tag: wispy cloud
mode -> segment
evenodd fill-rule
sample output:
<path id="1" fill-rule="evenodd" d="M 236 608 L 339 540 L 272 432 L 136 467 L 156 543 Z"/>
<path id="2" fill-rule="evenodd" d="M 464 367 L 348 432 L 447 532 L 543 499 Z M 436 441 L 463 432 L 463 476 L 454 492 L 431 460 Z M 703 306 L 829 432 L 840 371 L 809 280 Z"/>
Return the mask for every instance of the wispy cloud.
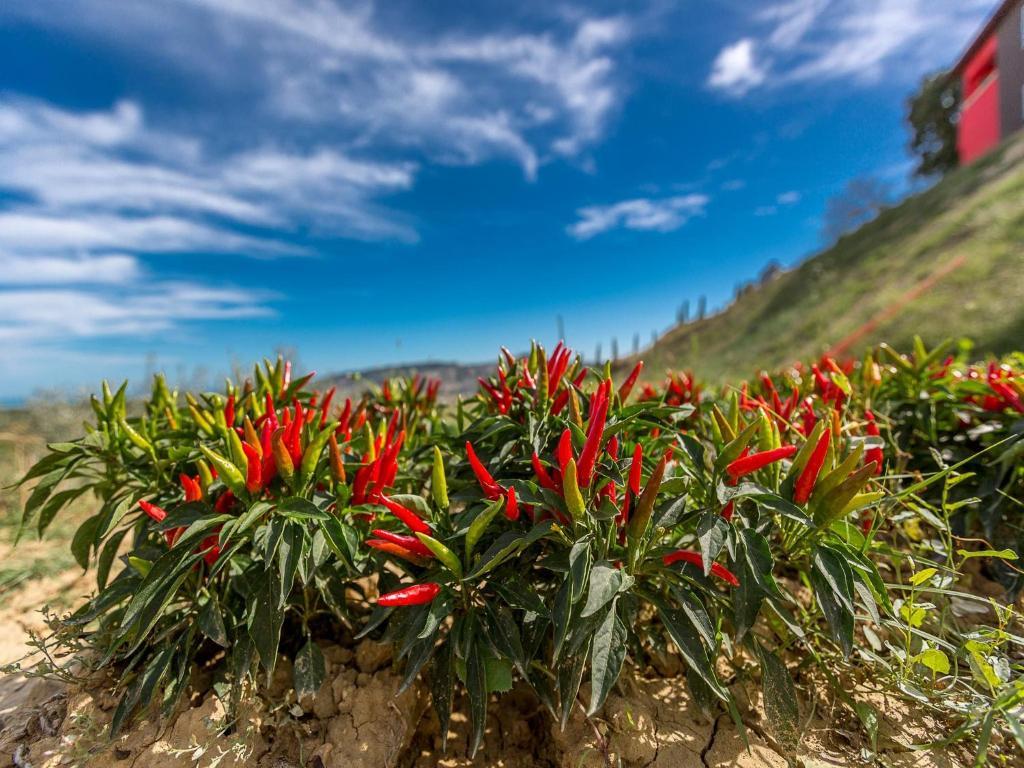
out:
<path id="1" fill-rule="evenodd" d="M 0 292 L 0 341 L 10 343 L 110 336 L 135 336 L 169 330 L 184 321 L 237 319 L 265 316 L 271 312 L 264 304 L 265 297 L 239 290 L 210 288 L 186 283 L 163 283 L 114 292 L 69 288 L 35 288 Z"/>
<path id="2" fill-rule="evenodd" d="M 800 202 L 802 196 L 800 192 L 795 190 L 791 190 L 780 194 L 777 196 L 776 201 L 779 205 L 794 205 Z"/>
<path id="3" fill-rule="evenodd" d="M 692 218 L 703 214 L 709 201 L 708 197 L 702 193 L 656 199 L 648 198 L 638 198 L 607 205 L 586 206 L 577 210 L 578 220 L 567 228 L 568 234 L 579 240 L 585 240 L 607 231 L 618 228 L 646 231 L 669 232 L 681 227 Z"/>
<path id="4" fill-rule="evenodd" d="M 410 19 L 385 24 L 380 17 L 387 6 L 366 1 L 343 6 L 326 0 L 152 0 L 143 7 L 127 7 L 117 0 L 62 0 L 59 12 L 40 0 L 9 0 L 2 11 L 38 24 L 56 26 L 163 59 L 189 72 L 199 72 L 229 92 L 259 90 L 256 110 L 269 118 L 334 128 L 339 139 L 369 146 L 414 148 L 437 162 L 473 164 L 495 158 L 511 158 L 532 179 L 544 161 L 559 156 L 578 157 L 603 136 L 609 119 L 624 98 L 626 86 L 614 60 L 635 32 L 627 16 L 601 16 L 584 13 L 566 14 L 542 33 L 501 25 L 498 30 L 445 30 Z"/>
<path id="5" fill-rule="evenodd" d="M 707 85 L 730 95 L 741 96 L 754 89 L 796 82 L 817 82 L 845 79 L 861 83 L 875 83 L 887 72 L 904 82 L 914 79 L 927 69 L 947 65 L 994 5 L 990 0 L 785 0 L 765 7 L 753 17 L 757 33 L 724 46 L 713 63 Z"/>

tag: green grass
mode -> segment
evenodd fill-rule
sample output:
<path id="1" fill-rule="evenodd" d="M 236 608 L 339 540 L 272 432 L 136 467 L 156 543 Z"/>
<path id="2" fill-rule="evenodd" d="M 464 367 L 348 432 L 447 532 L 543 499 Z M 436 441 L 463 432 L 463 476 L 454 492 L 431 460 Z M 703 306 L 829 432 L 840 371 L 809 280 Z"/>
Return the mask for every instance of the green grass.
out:
<path id="1" fill-rule="evenodd" d="M 774 368 L 821 354 L 874 320 L 885 319 L 849 347 L 849 354 L 858 355 L 868 346 L 884 341 L 904 349 L 918 333 L 930 344 L 952 337 L 970 337 L 976 342 L 975 355 L 997 354 L 1020 348 L 1024 339 L 1024 136 L 971 167 L 955 171 L 932 188 L 884 212 L 877 219 L 769 283 L 750 289 L 723 313 L 671 330 L 642 355 L 652 376 L 666 369 L 690 369 L 709 381 L 748 377 L 761 368 Z M 886 317 L 915 286 L 960 258 L 964 262 L 891 316 Z"/>

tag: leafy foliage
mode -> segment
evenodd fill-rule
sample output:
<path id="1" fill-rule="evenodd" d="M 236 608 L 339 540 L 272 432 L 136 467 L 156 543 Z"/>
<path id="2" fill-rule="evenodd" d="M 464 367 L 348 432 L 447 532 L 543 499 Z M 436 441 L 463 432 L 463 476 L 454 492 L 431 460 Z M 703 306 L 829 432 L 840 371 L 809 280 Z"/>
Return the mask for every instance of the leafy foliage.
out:
<path id="1" fill-rule="evenodd" d="M 211 665 L 235 704 L 246 682 L 271 673 L 282 653 L 293 659 L 295 691 L 312 694 L 323 683 L 325 664 L 318 642 L 352 631 L 390 641 L 404 666 L 403 688 L 427 677 L 443 734 L 456 702 L 464 700 L 472 722 L 471 752 L 482 743 L 489 699 L 522 680 L 562 724 L 576 707 L 597 714 L 627 666 L 669 646 L 685 661 L 692 698 L 706 710 L 720 706 L 740 717 L 722 671 L 760 675 L 772 732 L 792 749 L 800 738 L 795 684 L 783 659 L 800 646 L 831 676 L 830 664 L 869 663 L 906 695 L 953 714 L 964 724 L 1009 730 L 1022 693 L 1011 608 L 1003 609 L 999 627 L 962 634 L 946 617 L 956 586 L 965 559 L 1010 565 L 1019 551 L 1024 379 L 1019 359 L 971 367 L 919 343 L 910 357 L 883 347 L 857 364 L 825 359 L 716 393 L 701 389 L 689 375 L 671 375 L 663 387 L 640 383 L 641 365 L 616 388 L 608 370 L 590 370 L 562 344 L 549 353 L 537 344 L 521 359 L 504 349 L 494 376 L 480 382 L 479 395 L 448 410 L 437 403 L 437 386 L 417 378 L 387 382 L 355 403 L 309 390 L 310 376 L 292 380 L 288 364 L 263 362 L 251 379 L 217 393 L 178 396 L 159 376 L 138 413 L 122 388 L 92 400 L 96 421 L 79 441 L 55 444 L 22 482 L 34 484 L 22 520 L 41 534 L 70 500 L 91 493 L 97 512 L 81 525 L 72 545 L 77 562 L 96 571 L 97 594 L 59 624 L 54 643 L 95 648 L 101 665 L 119 669 L 121 684 L 114 733 L 151 701 L 169 709 L 187 687 L 193 665 Z M 867 705 L 849 700 L 869 731 L 873 716 Z M 971 551 L 966 534 L 988 537 L 982 552 Z"/>

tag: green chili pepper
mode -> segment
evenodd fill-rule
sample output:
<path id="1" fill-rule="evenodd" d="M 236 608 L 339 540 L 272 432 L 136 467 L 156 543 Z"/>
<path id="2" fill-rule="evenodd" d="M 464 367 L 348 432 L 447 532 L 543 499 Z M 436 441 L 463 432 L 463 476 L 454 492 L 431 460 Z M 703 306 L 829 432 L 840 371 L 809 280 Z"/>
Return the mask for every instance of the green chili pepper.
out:
<path id="1" fill-rule="evenodd" d="M 463 574 L 462 566 L 456 554 L 444 544 L 428 535 L 417 531 L 415 534 L 420 541 L 426 546 L 441 563 L 453 573 L 457 579 L 461 579 Z"/>
<path id="2" fill-rule="evenodd" d="M 433 499 L 438 508 L 446 511 L 449 507 L 449 503 L 443 458 L 439 447 L 435 445 L 433 451 L 432 483 L 431 490 Z"/>

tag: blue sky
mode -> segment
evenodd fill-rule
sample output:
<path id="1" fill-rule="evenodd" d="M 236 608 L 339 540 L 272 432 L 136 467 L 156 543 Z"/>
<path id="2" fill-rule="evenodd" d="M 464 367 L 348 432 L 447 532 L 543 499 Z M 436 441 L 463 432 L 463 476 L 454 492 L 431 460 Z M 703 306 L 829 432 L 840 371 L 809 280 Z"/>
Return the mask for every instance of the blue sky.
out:
<path id="1" fill-rule="evenodd" d="M 294 349 L 303 365 L 323 372 L 405 360 L 490 358 L 502 343 L 522 349 L 532 336 L 553 343 L 560 315 L 569 341 L 589 354 L 616 336 L 622 349 L 670 325 L 681 302 L 704 296 L 716 307 L 771 260 L 793 265 L 818 247 L 824 202 L 854 176 L 874 173 L 901 188 L 909 173 L 903 101 L 922 73 L 950 64 L 995 3 L 990 0 L 690 0 L 617 3 L 280 0 L 4 0 L 0 10 L 0 398 L 20 398 L 40 388 L 91 389 L 102 376 L 139 378 L 155 366 L 181 378 L 221 372 L 279 349 Z"/>

